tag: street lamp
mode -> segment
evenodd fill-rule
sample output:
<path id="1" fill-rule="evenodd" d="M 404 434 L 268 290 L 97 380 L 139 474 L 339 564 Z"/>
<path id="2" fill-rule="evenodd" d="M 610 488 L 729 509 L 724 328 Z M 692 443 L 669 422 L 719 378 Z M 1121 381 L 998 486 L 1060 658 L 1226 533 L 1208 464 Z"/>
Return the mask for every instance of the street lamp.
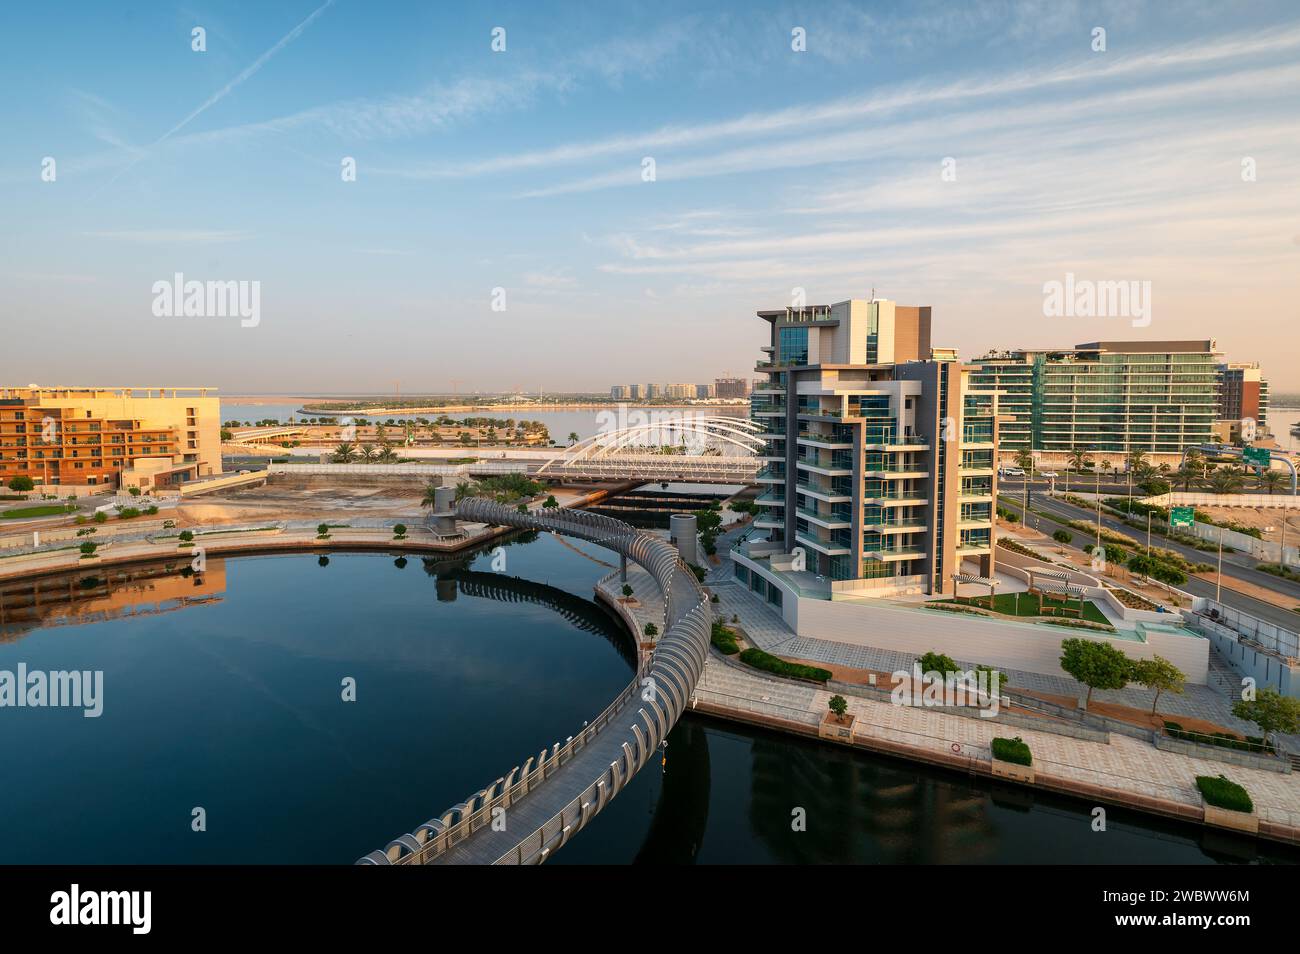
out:
<path id="1" fill-rule="evenodd" d="M 1223 526 L 1219 527 L 1220 532 L 1218 536 L 1218 565 L 1216 575 L 1216 603 L 1220 601 L 1223 551 Z"/>

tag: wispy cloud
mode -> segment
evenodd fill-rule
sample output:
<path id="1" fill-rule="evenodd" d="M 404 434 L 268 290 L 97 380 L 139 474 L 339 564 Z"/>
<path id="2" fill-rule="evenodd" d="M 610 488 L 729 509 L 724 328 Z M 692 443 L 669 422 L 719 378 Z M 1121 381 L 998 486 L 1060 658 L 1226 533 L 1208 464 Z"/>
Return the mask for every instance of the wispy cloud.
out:
<path id="1" fill-rule="evenodd" d="M 239 230 L 195 230 L 156 229 L 152 230 L 129 230 L 89 231 L 82 233 L 88 237 L 117 241 L 137 243 L 165 243 L 169 244 L 188 243 L 204 244 L 242 241 L 252 237 L 250 232 Z"/>

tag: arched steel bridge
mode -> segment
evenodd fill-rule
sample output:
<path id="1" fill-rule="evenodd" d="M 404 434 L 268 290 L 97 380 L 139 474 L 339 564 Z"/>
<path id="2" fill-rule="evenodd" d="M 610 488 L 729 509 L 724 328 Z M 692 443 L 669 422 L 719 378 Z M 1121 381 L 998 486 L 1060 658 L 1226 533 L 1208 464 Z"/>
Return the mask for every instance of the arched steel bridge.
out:
<path id="1" fill-rule="evenodd" d="M 664 632 L 652 654 L 642 660 L 632 681 L 604 711 L 566 740 L 538 753 L 469 798 L 359 860 L 358 864 L 541 864 L 589 822 L 621 791 L 634 774 L 648 762 L 688 704 L 709 653 L 711 606 L 695 577 L 668 542 L 615 519 L 578 510 L 521 512 L 481 498 L 469 498 L 456 504 L 456 518 L 465 521 L 554 532 L 603 545 L 643 566 L 656 580 L 665 598 Z"/>
<path id="2" fill-rule="evenodd" d="M 760 425 L 743 418 L 700 415 L 671 416 L 663 420 L 645 414 L 645 420 L 602 432 L 578 442 L 543 464 L 532 476 L 587 480 L 631 479 L 737 483 L 754 482 L 759 466 L 756 454 L 763 449 Z"/>

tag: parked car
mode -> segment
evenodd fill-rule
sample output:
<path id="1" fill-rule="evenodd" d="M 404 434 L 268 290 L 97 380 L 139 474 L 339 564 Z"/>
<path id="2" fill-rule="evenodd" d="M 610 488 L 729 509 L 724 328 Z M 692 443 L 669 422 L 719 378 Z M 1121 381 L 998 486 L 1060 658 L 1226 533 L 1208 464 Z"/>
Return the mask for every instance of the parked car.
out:
<path id="1" fill-rule="evenodd" d="M 1054 471 L 1039 471 L 1038 476 L 1045 479 L 1056 479 L 1059 475 Z"/>
<path id="2" fill-rule="evenodd" d="M 1024 470 L 1020 468 L 1008 467 L 1002 467 L 999 472 L 1000 476 L 1007 477 L 1023 478 L 1027 475 Z"/>

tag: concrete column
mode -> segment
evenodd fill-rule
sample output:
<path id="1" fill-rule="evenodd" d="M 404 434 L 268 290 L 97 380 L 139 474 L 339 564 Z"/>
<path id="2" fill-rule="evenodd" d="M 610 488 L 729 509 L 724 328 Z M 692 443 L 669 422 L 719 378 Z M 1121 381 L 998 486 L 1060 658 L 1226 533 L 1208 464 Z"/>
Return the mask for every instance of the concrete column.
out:
<path id="1" fill-rule="evenodd" d="M 627 572 L 627 557 L 624 555 L 620 555 L 620 582 L 626 583 L 628 579 Z"/>
<path id="2" fill-rule="evenodd" d="M 671 514 L 670 519 L 670 541 L 675 545 L 682 560 L 689 565 L 697 563 L 697 518 L 692 514 Z"/>

